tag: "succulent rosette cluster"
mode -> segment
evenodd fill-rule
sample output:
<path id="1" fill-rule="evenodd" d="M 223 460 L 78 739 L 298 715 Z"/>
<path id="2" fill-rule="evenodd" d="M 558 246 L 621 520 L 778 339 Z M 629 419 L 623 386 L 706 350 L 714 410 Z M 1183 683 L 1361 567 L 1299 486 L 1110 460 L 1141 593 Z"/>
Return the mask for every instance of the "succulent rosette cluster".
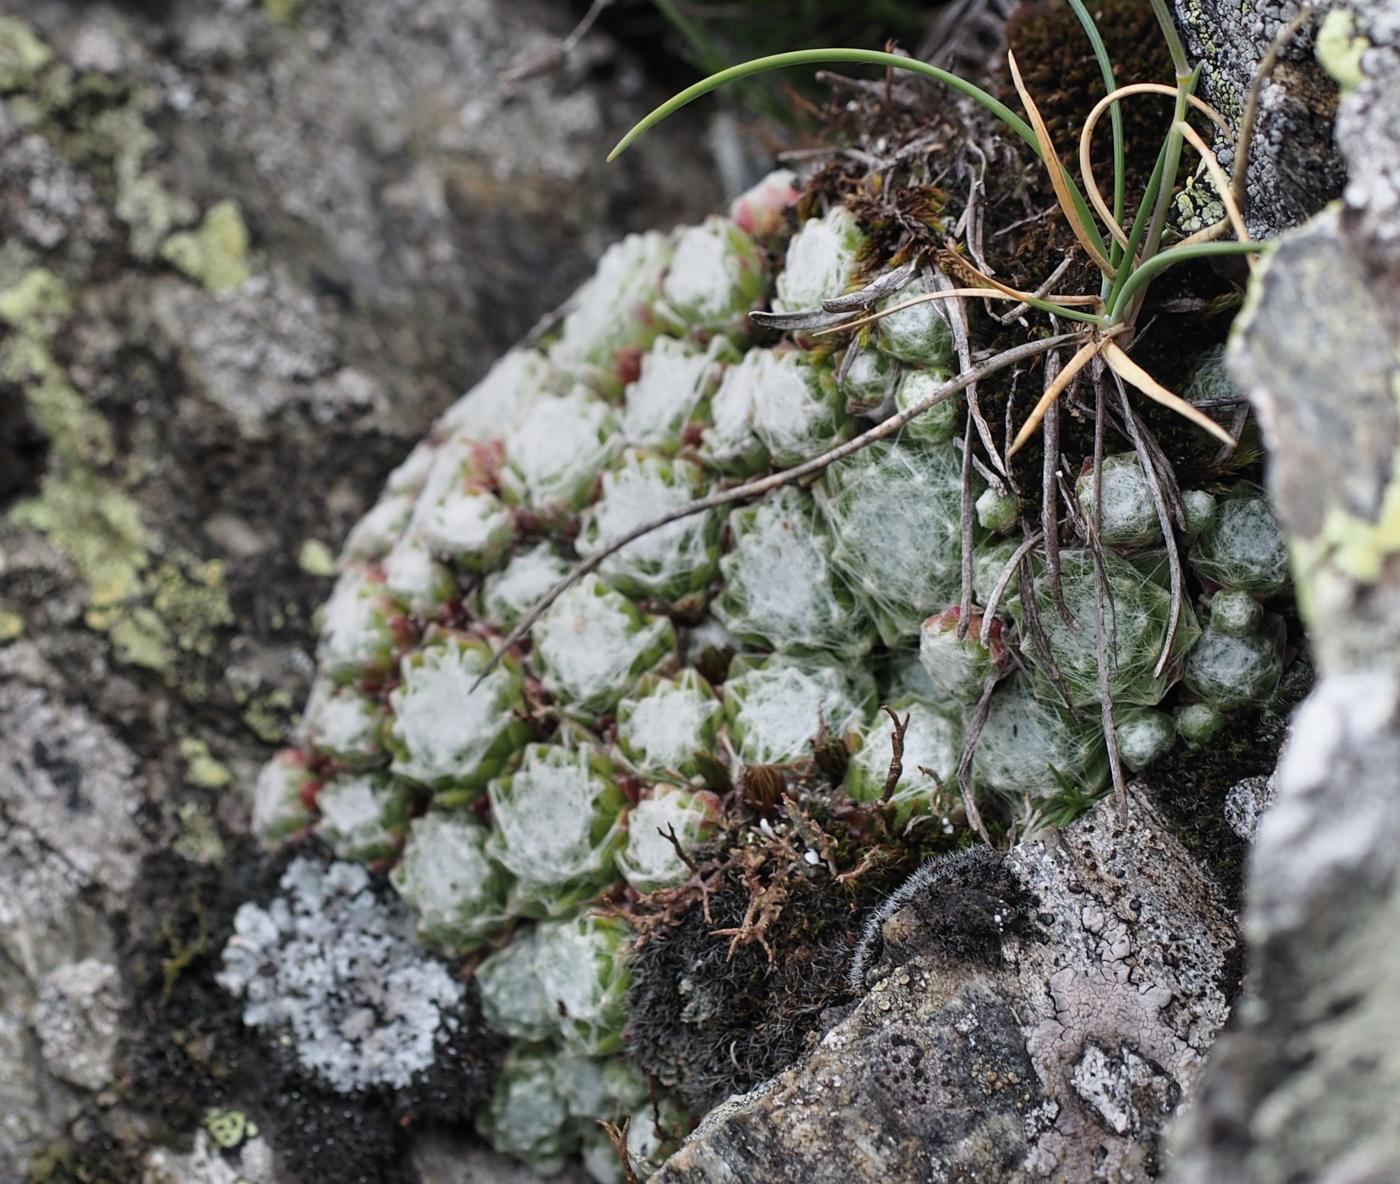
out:
<path id="1" fill-rule="evenodd" d="M 825 792 L 944 833 L 963 826 L 961 767 L 973 794 L 1027 804 L 1069 785 L 1091 796 L 1108 778 L 1094 604 L 1101 582 L 1111 603 L 1105 644 L 1118 750 L 1131 771 L 1149 767 L 1180 743 L 1203 744 L 1229 713 L 1267 700 L 1283 667 L 1282 625 L 1268 605 L 1288 584 L 1285 547 L 1264 498 L 1248 487 L 1183 492 L 1194 594 L 1174 622 L 1159 518 L 1137 457 L 1115 454 L 1076 486 L 1081 513 L 1100 523 L 1097 543 L 1065 543 L 1057 593 L 1037 556 L 1026 581 L 1006 578 L 1020 507 L 972 475 L 977 520 L 963 521 L 962 398 L 950 398 L 894 435 L 771 495 L 685 517 L 608 555 L 549 604 L 519 643 L 493 663 L 506 637 L 571 569 L 645 522 L 754 475 L 805 462 L 936 389 L 958 370 L 943 304 L 923 303 L 881 320 L 850 356 L 797 334 L 756 330 L 750 311 L 810 311 L 866 282 L 865 227 L 841 204 L 798 224 L 789 177 L 772 181 L 698 227 L 629 237 L 609 250 L 550 335 L 507 355 L 435 425 L 347 541 L 321 633 L 318 676 L 298 745 L 269 763 L 257 785 L 254 826 L 269 843 L 314 832 L 342 857 L 387 869 L 425 944 L 448 956 L 472 957 L 487 1021 L 514 1044 L 478 1128 L 496 1147 L 548 1171 L 579 1155 L 600 1180 L 617 1176 L 595 1120 L 631 1123 L 636 1163 L 658 1164 L 687 1123 L 663 1098 L 660 1122 L 627 1055 L 628 927 L 610 905 L 686 882 L 695 853 L 727 826 L 725 797 L 753 766 L 802 767 L 820 742 L 845 748 L 844 775 Z M 960 608 L 967 537 L 975 603 L 965 622 Z M 919 274 L 887 306 L 926 290 Z M 898 728 L 903 769 L 891 768 Z"/>

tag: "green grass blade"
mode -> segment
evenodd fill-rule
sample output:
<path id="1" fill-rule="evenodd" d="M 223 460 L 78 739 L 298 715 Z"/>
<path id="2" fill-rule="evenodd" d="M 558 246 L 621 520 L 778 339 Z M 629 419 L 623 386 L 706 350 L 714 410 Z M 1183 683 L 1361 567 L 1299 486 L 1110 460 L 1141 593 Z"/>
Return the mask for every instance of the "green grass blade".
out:
<path id="1" fill-rule="evenodd" d="M 986 91 L 950 72 L 921 61 L 885 52 L 851 48 L 826 48 L 794 51 L 765 56 L 721 70 L 683 90 L 648 114 L 625 135 L 607 157 L 611 162 L 642 135 L 684 106 L 722 86 L 767 71 L 791 67 L 843 63 L 863 64 L 908 71 L 944 84 L 974 100 L 987 109 L 1039 154 L 1039 147 L 1034 131 L 1026 121 Z"/>
<path id="2" fill-rule="evenodd" d="M 1248 242 L 1230 241 L 1221 242 L 1198 243 L 1167 249 L 1147 260 L 1133 272 L 1124 284 L 1117 300 L 1116 309 L 1124 309 L 1129 307 L 1134 298 L 1164 270 L 1179 263 L 1214 256 L 1236 255 L 1262 252 L 1269 245 L 1264 242 Z"/>
<path id="3" fill-rule="evenodd" d="M 1161 186 L 1167 159 L 1167 145 L 1164 141 L 1137 212 L 1133 225 L 1129 233 L 1129 241 L 1124 253 L 1124 261 L 1105 300 L 1110 325 L 1116 323 L 1116 314 L 1122 289 L 1132 274 L 1133 261 L 1145 235 L 1156 198 Z"/>
<path id="4" fill-rule="evenodd" d="M 1097 26 L 1082 0 L 1068 0 L 1086 35 L 1099 66 L 1107 95 L 1119 89 L 1112 62 Z M 1122 115 L 1119 104 L 1115 103 L 1110 109 L 1110 114 L 1113 143 L 1114 175 L 1114 191 L 1113 210 L 1115 221 L 1122 225 L 1126 198 L 1125 154 Z M 1116 268 L 1120 262 L 1122 248 L 1118 245 L 1117 240 L 1109 237 L 1110 260 Z"/>
<path id="5" fill-rule="evenodd" d="M 1182 80 L 1190 71 L 1188 59 L 1170 8 L 1165 0 L 1151 0 L 1151 5 L 1166 40 L 1178 80 Z"/>

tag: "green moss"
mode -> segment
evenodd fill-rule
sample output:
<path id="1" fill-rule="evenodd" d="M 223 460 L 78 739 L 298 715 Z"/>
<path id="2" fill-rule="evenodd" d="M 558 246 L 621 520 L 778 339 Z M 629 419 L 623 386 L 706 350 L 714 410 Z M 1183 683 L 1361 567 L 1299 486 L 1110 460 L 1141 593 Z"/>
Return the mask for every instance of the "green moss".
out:
<path id="1" fill-rule="evenodd" d="M 316 539 L 308 539 L 302 545 L 298 554 L 298 565 L 308 574 L 319 577 L 330 577 L 336 574 L 334 555 L 326 544 Z"/>
<path id="2" fill-rule="evenodd" d="M 171 235 L 161 247 L 160 256 L 192 279 L 215 292 L 231 291 L 250 277 L 248 232 L 238 204 L 230 200 L 218 203 L 210 209 L 197 229 Z"/>
<path id="3" fill-rule="evenodd" d="M 1356 35 L 1354 18 L 1351 13 L 1339 8 L 1328 12 L 1317 35 L 1315 52 L 1317 60 L 1344 92 L 1362 82 L 1361 58 L 1371 44 L 1366 38 Z"/>
<path id="4" fill-rule="evenodd" d="M 206 789 L 222 789 L 231 783 L 232 775 L 228 768 L 214 757 L 204 741 L 194 737 L 181 738 L 178 746 L 182 758 L 186 764 L 186 779 L 189 784 Z"/>
<path id="5" fill-rule="evenodd" d="M 52 51 L 34 32 L 28 24 L 10 17 L 0 17 L 0 92 L 27 88 L 54 57 Z"/>

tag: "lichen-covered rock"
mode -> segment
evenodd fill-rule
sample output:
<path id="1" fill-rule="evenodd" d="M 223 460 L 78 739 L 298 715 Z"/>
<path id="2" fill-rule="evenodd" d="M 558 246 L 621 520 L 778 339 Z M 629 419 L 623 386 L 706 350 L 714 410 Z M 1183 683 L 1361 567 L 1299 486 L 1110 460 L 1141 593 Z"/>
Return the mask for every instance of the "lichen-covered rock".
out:
<path id="1" fill-rule="evenodd" d="M 1232 1178 L 1275 1184 L 1290 1180 L 1386 1180 L 1400 1171 L 1400 1140 L 1384 1103 L 1400 1086 L 1400 1033 L 1396 1029 L 1397 947 L 1385 938 L 1400 915 L 1396 855 L 1400 823 L 1395 772 L 1400 756 L 1400 692 L 1397 687 L 1400 593 L 1394 561 L 1397 342 L 1396 295 L 1400 288 L 1400 195 L 1395 106 L 1400 77 L 1400 25 L 1393 2 L 1361 0 L 1330 12 L 1323 27 L 1344 88 L 1336 132 L 1350 176 L 1342 202 L 1281 239 L 1256 281 L 1228 358 L 1232 374 L 1258 411 L 1272 456 L 1268 491 L 1291 557 L 1321 679 L 1298 711 L 1252 848 L 1243 923 L 1250 940 L 1249 1001 L 1208 1062 L 1196 1111 L 1176 1132 L 1174 1180 L 1194 1184 Z M 1234 810 L 1242 825 L 1251 824 L 1248 790 Z"/>
<path id="2" fill-rule="evenodd" d="M 1114 826 L 1108 804 L 1069 827 L 1061 844 L 1022 843 L 1003 856 L 980 852 L 932 863 L 875 914 L 858 963 L 871 991 L 802 1064 L 714 1110 L 655 1178 L 659 1184 L 750 1180 L 814 1184 L 957 1178 L 1015 1181 L 1145 1178 L 1158 1171 L 1163 1130 L 1196 1084 L 1204 1054 L 1230 1010 L 1222 978 L 1240 943 L 1225 904 L 1150 808 L 1134 796 L 1128 827 Z"/>

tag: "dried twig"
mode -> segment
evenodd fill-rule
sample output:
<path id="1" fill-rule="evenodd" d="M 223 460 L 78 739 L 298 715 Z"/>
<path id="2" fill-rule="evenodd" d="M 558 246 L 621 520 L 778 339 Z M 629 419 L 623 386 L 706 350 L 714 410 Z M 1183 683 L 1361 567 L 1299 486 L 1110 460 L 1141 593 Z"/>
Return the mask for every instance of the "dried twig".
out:
<path id="1" fill-rule="evenodd" d="M 999 605 L 1011 578 L 1020 570 L 1021 562 L 1042 539 L 1041 533 L 1032 533 L 1026 537 L 1009 559 L 999 576 L 988 597 L 988 602 L 983 611 L 983 618 L 979 641 L 984 647 L 989 644 L 991 628 Z"/>
<path id="2" fill-rule="evenodd" d="M 968 719 L 964 745 L 956 777 L 969 824 L 985 843 L 991 844 L 990 837 L 977 807 L 970 774 L 977 747 L 989 713 L 992 696 L 1000 679 L 999 672 L 992 672 L 987 677 L 977 704 Z"/>
<path id="3" fill-rule="evenodd" d="M 891 746 L 892 751 L 890 763 L 881 799 L 882 803 L 889 802 L 903 774 L 903 757 L 905 736 L 912 715 L 907 712 L 902 720 L 892 708 L 886 705 L 882 708 L 892 721 Z"/>
<path id="4" fill-rule="evenodd" d="M 668 823 L 666 830 L 657 827 L 657 833 L 667 840 L 673 847 L 678 857 L 687 869 L 694 875 L 699 875 L 700 871 L 699 866 L 685 850 L 675 830 L 674 823 Z"/>
<path id="5" fill-rule="evenodd" d="M 954 297 L 948 304 L 948 321 L 959 362 L 960 373 L 968 373 L 972 368 L 972 362 L 965 308 L 962 297 Z M 966 387 L 966 399 L 969 410 L 985 449 L 995 468 L 1003 475 L 1007 472 L 1005 462 L 981 410 L 977 389 L 977 379 L 973 379 Z M 940 270 L 934 269 L 932 275 L 939 289 L 946 291 L 954 289 L 956 285 Z"/>
<path id="6" fill-rule="evenodd" d="M 1182 567 L 1170 513 L 1154 459 L 1146 443 L 1122 382 L 1115 373 L 1114 380 L 1117 388 L 1125 430 L 1136 451 L 1147 482 L 1163 535 L 1168 559 L 1170 593 L 1171 599 L 1167 632 L 1161 653 L 1153 672 L 1154 677 L 1160 677 L 1172 653 L 1184 602 L 1184 583 Z"/>
<path id="7" fill-rule="evenodd" d="M 572 31 L 564 39 L 553 40 L 541 50 L 521 55 L 500 75 L 500 81 L 503 86 L 509 87 L 557 69 L 563 65 L 569 55 L 590 30 L 603 11 L 610 6 L 613 0 L 593 0 L 592 4 Z"/>
<path id="8" fill-rule="evenodd" d="M 1063 297 L 1051 296 L 1051 291 L 1066 274 L 1073 262 L 1073 256 L 1067 254 L 1046 280 L 1031 294 L 1038 300 L 1050 299 L 1063 303 Z M 991 313 L 992 319 L 1003 325 L 1008 325 L 1029 310 L 1030 306 L 1027 302 L 1019 302 L 1010 309 L 1000 314 Z"/>
<path id="9" fill-rule="evenodd" d="M 903 265 L 885 272 L 859 290 L 823 301 L 822 308 L 827 313 L 847 313 L 870 309 L 881 300 L 900 291 L 907 286 L 917 273 L 919 263 L 916 257 Z"/>
<path id="10" fill-rule="evenodd" d="M 1043 424 L 1043 443 L 1041 529 L 1045 543 L 1046 573 L 1049 579 L 1052 601 L 1065 623 L 1077 628 L 1064 602 L 1060 566 L 1058 494 L 1056 483 L 1060 452 L 1060 435 L 1059 402 L 1054 400 L 1047 409 Z M 1045 381 L 1047 388 L 1057 379 L 1060 369 L 1059 352 L 1052 352 L 1046 358 Z"/>
<path id="11" fill-rule="evenodd" d="M 628 1146 L 628 1133 L 633 1118 L 629 1115 L 619 1124 L 603 1120 L 596 1120 L 606 1135 L 619 1158 L 619 1163 L 622 1170 L 624 1184 L 640 1184 L 640 1179 L 632 1163 Z"/>
<path id="12" fill-rule="evenodd" d="M 1126 787 L 1117 746 L 1112 697 L 1109 681 L 1110 664 L 1104 611 L 1109 595 L 1105 561 L 1101 541 L 1102 509 L 1102 466 L 1104 451 L 1105 410 L 1103 367 L 1099 364 L 1095 369 L 1095 430 L 1092 481 L 1093 495 L 1093 513 L 1088 524 L 1095 579 L 1094 614 L 1096 636 L 1098 685 L 1103 726 L 1112 780 L 1121 824 L 1127 824 L 1127 806 Z"/>
<path id="13" fill-rule="evenodd" d="M 956 632 L 960 639 L 966 636 L 969 624 L 973 599 L 974 553 L 973 450 L 973 419 L 970 408 L 966 415 L 962 446 L 960 512 L 960 614 Z"/>

